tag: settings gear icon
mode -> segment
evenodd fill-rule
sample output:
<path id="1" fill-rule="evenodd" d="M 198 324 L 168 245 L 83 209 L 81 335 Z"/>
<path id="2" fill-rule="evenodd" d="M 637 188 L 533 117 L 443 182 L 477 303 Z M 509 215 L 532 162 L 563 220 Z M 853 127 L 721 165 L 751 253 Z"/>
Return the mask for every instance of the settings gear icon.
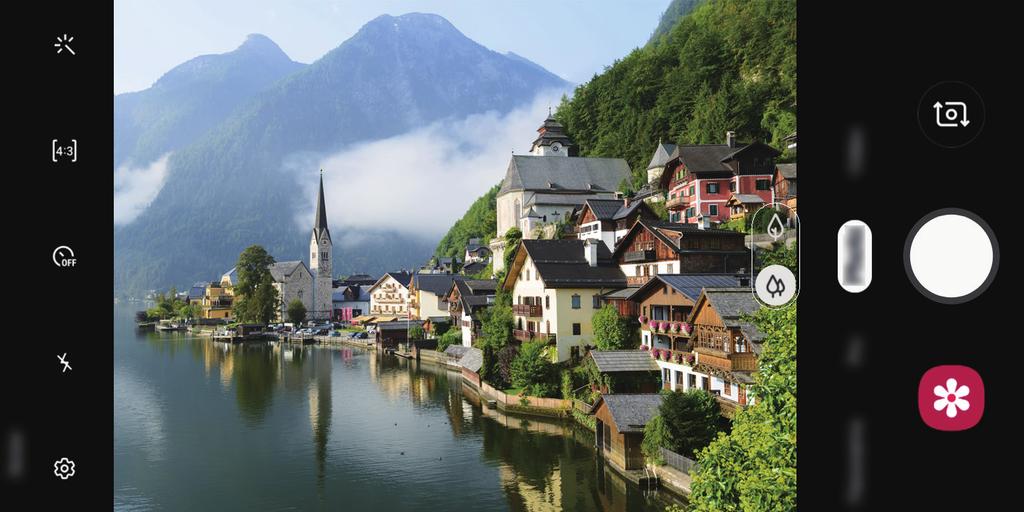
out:
<path id="1" fill-rule="evenodd" d="M 54 474 L 62 480 L 66 480 L 75 475 L 75 462 L 65 457 L 64 457 L 54 463 Z"/>

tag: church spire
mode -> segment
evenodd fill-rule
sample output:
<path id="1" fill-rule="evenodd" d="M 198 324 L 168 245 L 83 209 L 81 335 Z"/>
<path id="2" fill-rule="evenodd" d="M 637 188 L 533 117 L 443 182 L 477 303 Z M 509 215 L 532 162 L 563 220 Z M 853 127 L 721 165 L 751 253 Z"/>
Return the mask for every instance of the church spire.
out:
<path id="1" fill-rule="evenodd" d="M 323 180 L 323 170 L 321 169 L 319 189 L 315 219 L 313 231 L 317 239 L 321 239 L 324 235 L 330 240 L 330 235 L 328 227 L 324 195 Z"/>

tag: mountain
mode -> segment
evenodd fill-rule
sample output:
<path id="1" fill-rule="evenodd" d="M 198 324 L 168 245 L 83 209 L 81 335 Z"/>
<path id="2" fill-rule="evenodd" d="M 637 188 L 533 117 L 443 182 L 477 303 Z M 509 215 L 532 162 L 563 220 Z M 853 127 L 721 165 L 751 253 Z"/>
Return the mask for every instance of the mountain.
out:
<path id="1" fill-rule="evenodd" d="M 471 41 L 441 16 L 417 13 L 398 16 L 381 16 L 365 24 L 355 35 L 313 63 L 281 79 L 257 94 L 208 132 L 169 157 L 164 184 L 150 204 L 133 222 L 115 229 L 115 291 L 136 291 L 213 278 L 233 265 L 242 248 L 258 242 L 279 260 L 307 259 L 308 226 L 296 224 L 296 214 L 310 209 L 305 191 L 309 190 L 321 157 L 357 143 L 391 137 L 442 119 L 456 119 L 488 111 L 507 112 L 530 101 L 540 90 L 569 86 L 564 80 L 525 59 L 499 54 Z M 336 274 L 360 271 L 375 273 L 421 265 L 432 254 L 433 240 L 405 233 L 370 229 L 340 231 L 334 228 Z M 352 190 L 351 194 L 378 194 L 387 201 L 387 169 L 367 169 L 359 171 L 381 176 L 379 190 Z M 344 204 L 345 198 L 328 194 L 327 202 Z M 359 216 L 359 211 L 344 211 L 344 215 Z"/>
<path id="2" fill-rule="evenodd" d="M 662 37 L 668 34 L 681 18 L 689 14 L 702 0 L 672 0 L 672 1 L 661 16 L 658 24 L 651 36 L 647 44 L 648 45 L 656 44 Z"/>
<path id="3" fill-rule="evenodd" d="M 168 151 L 186 146 L 221 122 L 237 107 L 282 78 L 302 69 L 305 65 L 291 60 L 275 43 L 265 36 L 252 33 L 236 50 L 223 54 L 205 55 L 194 58 L 170 70 L 146 90 L 116 95 L 114 99 L 114 168 L 129 162 L 137 166 L 146 165 Z"/>

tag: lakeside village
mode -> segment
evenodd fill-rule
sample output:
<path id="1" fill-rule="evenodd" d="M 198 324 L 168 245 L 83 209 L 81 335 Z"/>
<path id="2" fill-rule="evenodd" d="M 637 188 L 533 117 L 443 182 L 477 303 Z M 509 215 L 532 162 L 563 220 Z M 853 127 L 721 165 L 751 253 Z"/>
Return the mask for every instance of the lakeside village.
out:
<path id="1" fill-rule="evenodd" d="M 786 212 L 796 212 L 796 163 L 776 164 L 781 151 L 758 142 L 743 144 L 729 131 L 722 144 L 689 145 L 658 143 L 647 169 L 648 183 L 629 197 L 615 190 L 631 175 L 625 159 L 578 157 L 561 124 L 549 115 L 527 155 L 513 155 L 496 199 L 496 231 L 492 240 L 469 239 L 461 258 L 435 258 L 417 272 L 395 271 L 377 277 L 361 274 L 335 280 L 332 273 L 333 250 L 321 177 L 308 261 L 276 261 L 258 245 L 244 250 L 236 266 L 211 283 L 196 283 L 188 292 L 155 295 L 156 307 L 136 314 L 139 329 L 186 330 L 224 342 L 267 341 L 294 343 L 348 344 L 458 368 L 468 389 L 480 395 L 483 403 L 512 413 L 570 418 L 595 432 L 596 448 L 610 466 L 635 483 L 688 494 L 697 453 L 726 430 L 737 411 L 757 401 L 751 390 L 766 335 L 754 316 L 760 307 L 750 291 L 751 249 L 762 262 L 795 264 L 794 239 L 754 243 L 748 234 L 750 219 L 761 206 L 783 204 Z M 795 154 L 796 133 L 786 139 Z"/>

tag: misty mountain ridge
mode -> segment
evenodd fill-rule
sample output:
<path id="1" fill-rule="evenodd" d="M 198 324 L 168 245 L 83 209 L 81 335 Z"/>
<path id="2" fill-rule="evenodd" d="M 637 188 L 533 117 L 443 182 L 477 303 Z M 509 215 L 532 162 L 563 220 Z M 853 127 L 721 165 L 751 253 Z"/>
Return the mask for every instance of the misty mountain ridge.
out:
<path id="1" fill-rule="evenodd" d="M 297 227 L 294 217 L 309 208 L 305 192 L 316 169 L 297 168 L 288 162 L 317 162 L 317 158 L 362 142 L 389 138 L 438 121 L 491 111 L 506 112 L 529 102 L 541 89 L 566 89 L 569 83 L 522 57 L 494 52 L 470 40 L 442 17 L 429 13 L 376 17 L 342 44 L 308 66 L 291 61 L 269 38 L 253 34 L 237 49 L 226 54 L 197 57 L 169 71 L 148 90 L 115 96 L 115 131 L 131 131 L 135 126 L 117 120 L 145 118 L 152 127 L 166 125 L 201 134 L 194 140 L 173 139 L 155 145 L 136 135 L 134 148 L 122 150 L 119 162 L 144 163 L 172 150 L 162 188 L 145 210 L 129 224 L 115 227 L 115 290 L 136 291 L 211 279 L 232 266 L 242 248 L 258 242 L 280 260 L 307 259 L 308 231 Z M 350 229 L 349 243 L 335 245 L 335 274 L 362 271 L 376 273 L 421 265 L 432 253 L 432 240 L 389 229 Z M 254 77 L 243 95 L 211 128 L 202 128 L 209 118 L 193 115 L 199 103 L 229 92 L 236 77 Z M 358 170 L 381 176 L 381 190 L 357 190 L 350 193 L 381 194 L 385 202 L 388 183 L 385 169 Z M 345 197 L 327 196 L 329 203 L 345 204 Z M 361 212 L 340 210 L 346 215 L 359 216 Z M 149 106 L 139 115 L 138 102 Z M 115 141 L 123 140 L 122 133 L 115 133 Z"/>
<path id="2" fill-rule="evenodd" d="M 250 34 L 240 46 L 231 52 L 198 56 L 177 66 L 160 77 L 149 89 L 116 95 L 114 106 L 115 122 L 114 167 L 130 162 L 135 165 L 146 165 L 166 152 L 187 145 L 224 120 L 231 112 L 277 81 L 303 68 L 305 64 L 292 61 L 273 41 L 261 34 Z"/>

